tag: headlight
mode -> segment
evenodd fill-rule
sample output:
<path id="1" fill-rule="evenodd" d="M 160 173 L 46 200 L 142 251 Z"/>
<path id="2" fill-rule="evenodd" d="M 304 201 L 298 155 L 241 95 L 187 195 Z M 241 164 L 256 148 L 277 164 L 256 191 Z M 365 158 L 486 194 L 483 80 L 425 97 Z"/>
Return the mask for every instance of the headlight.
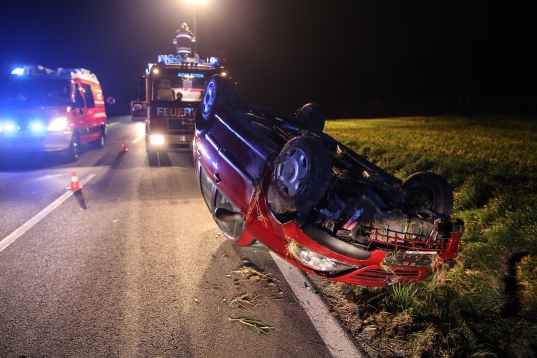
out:
<path id="1" fill-rule="evenodd" d="M 53 120 L 48 127 L 48 130 L 51 131 L 62 131 L 67 129 L 68 127 L 68 122 L 66 117 L 60 117 Z"/>
<path id="2" fill-rule="evenodd" d="M 164 137 L 161 135 L 150 135 L 150 144 L 164 144 Z"/>
<path id="3" fill-rule="evenodd" d="M 320 254 L 314 251 L 309 249 L 304 246 L 293 241 L 288 246 L 288 251 L 299 261 L 304 265 L 318 271 L 341 271 L 358 267 L 353 265 L 352 265 L 335 260 Z"/>
<path id="4" fill-rule="evenodd" d="M 15 123 L 8 122 L 1 125 L 0 131 L 6 132 L 7 133 L 12 132 L 18 129 Z"/>
<path id="5" fill-rule="evenodd" d="M 30 123 L 29 127 L 31 131 L 37 132 L 41 132 L 41 131 L 45 130 L 45 125 L 41 122 L 35 121 L 37 122 L 34 122 Z"/>

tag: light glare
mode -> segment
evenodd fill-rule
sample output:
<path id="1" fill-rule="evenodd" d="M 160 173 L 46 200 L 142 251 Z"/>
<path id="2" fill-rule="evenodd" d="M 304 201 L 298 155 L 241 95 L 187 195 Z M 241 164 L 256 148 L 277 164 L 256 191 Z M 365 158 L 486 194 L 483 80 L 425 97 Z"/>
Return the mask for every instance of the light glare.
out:
<path id="1" fill-rule="evenodd" d="M 16 130 L 16 126 L 12 123 L 5 123 L 3 127 L 4 131 L 9 132 L 15 131 Z"/>
<path id="2" fill-rule="evenodd" d="M 164 144 L 164 137 L 161 135 L 151 135 L 150 138 L 150 143 L 153 144 Z"/>
<path id="3" fill-rule="evenodd" d="M 68 125 L 66 117 L 60 117 L 53 120 L 48 127 L 48 130 L 51 131 L 57 131 L 66 130 Z"/>
<path id="4" fill-rule="evenodd" d="M 30 129 L 34 131 L 42 131 L 44 129 L 44 125 L 40 122 L 34 122 L 30 124 Z"/>

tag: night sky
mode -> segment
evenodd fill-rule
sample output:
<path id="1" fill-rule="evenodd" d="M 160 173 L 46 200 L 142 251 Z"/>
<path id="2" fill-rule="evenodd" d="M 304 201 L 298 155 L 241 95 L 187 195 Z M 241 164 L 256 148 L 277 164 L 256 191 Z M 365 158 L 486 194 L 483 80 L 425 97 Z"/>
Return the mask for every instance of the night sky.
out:
<path id="1" fill-rule="evenodd" d="M 252 103 L 291 113 L 307 102 L 316 102 L 325 107 L 329 118 L 391 114 L 386 112 L 366 112 L 364 103 L 392 104 L 393 114 L 405 103 L 420 99 L 421 103 L 446 98 L 453 103 L 465 98 L 500 98 L 536 92 L 535 17 L 529 6 L 512 2 L 469 1 L 291 0 L 209 0 L 196 8 L 198 51 L 202 58 L 219 55 L 234 78 L 240 81 L 242 98 Z M 144 72 L 148 62 L 155 62 L 158 54 L 175 53 L 172 37 L 183 21 L 193 29 L 193 6 L 182 0 L 33 0 L 4 2 L 0 16 L 0 73 L 3 79 L 17 65 L 32 63 L 52 67 L 81 67 L 89 69 L 97 75 L 107 96 L 115 96 L 117 103 L 108 114 L 128 114 L 129 101 L 137 98 L 137 80 Z"/>

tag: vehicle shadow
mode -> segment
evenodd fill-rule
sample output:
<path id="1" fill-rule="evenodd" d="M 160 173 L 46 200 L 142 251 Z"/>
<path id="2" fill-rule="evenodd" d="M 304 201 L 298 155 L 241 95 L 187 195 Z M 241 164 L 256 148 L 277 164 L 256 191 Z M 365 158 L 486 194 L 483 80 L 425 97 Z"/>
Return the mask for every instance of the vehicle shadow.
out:
<path id="1" fill-rule="evenodd" d="M 148 161 L 149 167 L 173 167 L 192 168 L 194 167 L 192 154 L 189 150 L 188 152 L 175 152 L 171 153 L 165 152 L 160 152 L 148 153 Z"/>
<path id="2" fill-rule="evenodd" d="M 8 157 L 0 157 L 0 171 L 23 171 L 38 170 L 52 167 L 67 164 L 69 164 L 65 157 L 59 154 L 33 153 L 31 154 L 23 154 L 11 155 Z"/>

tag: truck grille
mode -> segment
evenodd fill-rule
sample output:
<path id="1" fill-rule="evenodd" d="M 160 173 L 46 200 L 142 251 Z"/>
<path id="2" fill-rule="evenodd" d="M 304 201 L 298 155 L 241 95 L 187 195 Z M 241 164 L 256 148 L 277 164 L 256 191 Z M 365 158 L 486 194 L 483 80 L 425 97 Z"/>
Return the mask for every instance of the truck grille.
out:
<path id="1" fill-rule="evenodd" d="M 194 131 L 194 121 L 189 119 L 181 118 L 171 118 L 169 119 L 168 120 L 168 128 L 169 130 L 182 131 Z"/>

